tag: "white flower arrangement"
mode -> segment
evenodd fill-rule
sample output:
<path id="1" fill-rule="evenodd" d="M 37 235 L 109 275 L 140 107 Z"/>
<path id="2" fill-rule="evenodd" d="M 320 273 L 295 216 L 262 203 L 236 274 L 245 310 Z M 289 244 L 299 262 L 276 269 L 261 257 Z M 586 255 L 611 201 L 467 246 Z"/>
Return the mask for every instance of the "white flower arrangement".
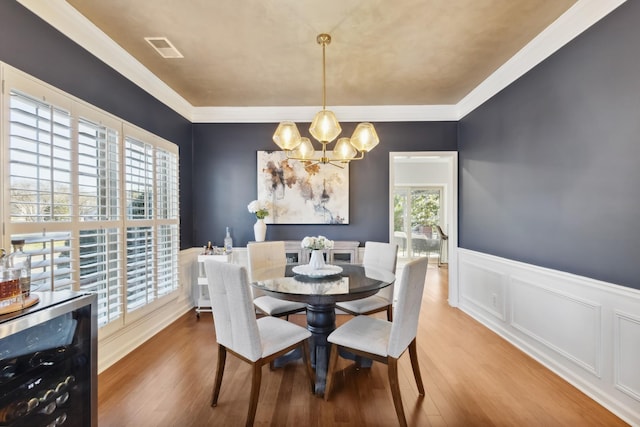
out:
<path id="1" fill-rule="evenodd" d="M 330 240 L 323 236 L 307 236 L 302 240 L 301 245 L 302 248 L 313 250 L 332 249 L 334 245 L 334 241 Z"/>
<path id="2" fill-rule="evenodd" d="M 254 214 L 257 219 L 263 219 L 268 216 L 271 208 L 271 203 L 266 201 L 256 200 L 250 202 L 248 206 L 248 211 Z"/>

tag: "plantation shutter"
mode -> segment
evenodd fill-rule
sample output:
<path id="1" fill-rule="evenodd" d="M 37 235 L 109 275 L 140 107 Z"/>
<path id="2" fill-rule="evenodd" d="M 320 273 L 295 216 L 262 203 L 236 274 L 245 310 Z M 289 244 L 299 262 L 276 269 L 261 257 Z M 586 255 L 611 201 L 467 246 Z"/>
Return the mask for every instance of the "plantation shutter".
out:
<path id="1" fill-rule="evenodd" d="M 100 327 L 122 316 L 122 297 L 120 276 L 122 272 L 121 261 L 121 252 L 120 231 L 116 228 L 102 229 L 80 230 L 80 291 L 94 293 L 98 296 L 97 309 L 98 326 Z"/>
<path id="2" fill-rule="evenodd" d="M 127 249 L 127 311 L 131 312 L 149 303 L 155 299 L 154 290 L 155 285 L 154 274 L 155 267 L 154 254 L 154 236 L 152 227 L 129 227 L 127 230 L 126 245 Z"/>
<path id="3" fill-rule="evenodd" d="M 81 117 L 78 121 L 78 182 L 79 204 L 79 216 L 81 221 L 93 221 L 116 220 L 120 219 L 119 206 L 119 171 L 118 132 L 103 125 L 91 121 Z"/>
<path id="4" fill-rule="evenodd" d="M 149 144 L 136 140 L 130 137 L 125 137 L 125 173 L 126 195 L 127 219 L 151 219 L 153 214 L 152 210 L 153 206 L 153 146 Z"/>
<path id="5" fill-rule="evenodd" d="M 4 135 L 0 156 L 3 166 L 0 178 L 3 205 L 2 214 L 4 248 L 10 250 L 8 239 L 25 239 L 24 251 L 32 255 L 31 287 L 33 291 L 71 290 L 96 294 L 98 323 L 105 336 L 131 324 L 178 297 L 179 225 L 179 152 L 176 145 L 79 100 L 7 66 L 2 66 L 3 83 L 6 87 L 0 113 Z"/>
<path id="6" fill-rule="evenodd" d="M 68 231 L 45 232 L 41 233 L 19 234 L 12 234 L 10 239 L 25 239 L 25 245 L 23 249 L 25 253 L 31 254 L 31 291 L 47 291 L 72 290 L 74 282 L 72 275 L 72 233 Z"/>
<path id="7" fill-rule="evenodd" d="M 71 221 L 72 211 L 71 172 L 71 117 L 69 111 L 28 96 L 12 89 L 10 96 L 9 164 L 10 170 L 10 217 L 12 222 Z"/>
<path id="8" fill-rule="evenodd" d="M 177 248 L 179 247 L 178 236 L 178 229 L 177 225 L 172 224 L 170 225 L 160 225 L 158 228 L 158 245 L 157 256 L 158 260 L 157 283 L 157 289 L 158 297 L 167 294 L 178 288 L 178 265 Z"/>

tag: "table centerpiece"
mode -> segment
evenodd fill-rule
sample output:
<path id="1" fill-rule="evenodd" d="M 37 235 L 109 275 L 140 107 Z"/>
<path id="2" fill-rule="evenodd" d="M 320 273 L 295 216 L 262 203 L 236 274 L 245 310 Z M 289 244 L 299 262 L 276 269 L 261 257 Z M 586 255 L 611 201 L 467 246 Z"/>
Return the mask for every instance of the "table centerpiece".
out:
<path id="1" fill-rule="evenodd" d="M 302 248 L 311 250 L 311 256 L 308 264 L 295 266 L 292 272 L 313 278 L 320 278 L 338 274 L 342 272 L 342 267 L 328 264 L 326 264 L 323 253 L 325 251 L 333 248 L 334 242 L 323 236 L 308 236 L 303 239 L 301 243 Z"/>
<path id="2" fill-rule="evenodd" d="M 325 268 L 325 261 L 323 253 L 323 250 L 327 250 L 333 248 L 334 242 L 320 235 L 316 237 L 312 236 L 308 236 L 303 239 L 300 247 L 311 250 L 311 257 L 308 265 L 313 269 L 318 270 Z"/>

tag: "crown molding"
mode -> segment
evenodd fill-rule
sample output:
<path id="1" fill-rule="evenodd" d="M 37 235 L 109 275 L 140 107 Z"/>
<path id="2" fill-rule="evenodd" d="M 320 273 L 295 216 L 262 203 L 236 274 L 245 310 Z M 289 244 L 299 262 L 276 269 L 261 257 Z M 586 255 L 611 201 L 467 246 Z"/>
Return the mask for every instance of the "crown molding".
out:
<path id="1" fill-rule="evenodd" d="M 191 104 L 178 94 L 110 38 L 90 21 L 64 0 L 16 0 L 21 4 L 49 24 L 125 77 L 185 118 L 190 120 L 193 108 Z"/>
<path id="2" fill-rule="evenodd" d="M 547 58 L 587 29 L 603 18 L 628 0 L 578 0 L 574 5 L 524 47 L 516 54 L 474 89 L 457 104 L 458 120 L 462 118 Z"/>
<path id="3" fill-rule="evenodd" d="M 373 122 L 392 121 L 457 121 L 457 110 L 455 105 L 429 105 L 413 106 L 395 105 L 393 106 L 331 106 L 330 108 L 342 122 L 356 122 L 369 121 Z M 310 122 L 321 107 L 298 107 L 195 107 L 192 116 L 192 123 L 277 123 L 284 120 L 290 120 L 300 122 Z"/>
<path id="4" fill-rule="evenodd" d="M 106 35 L 64 0 L 16 0 L 25 7 L 160 101 L 193 123 L 223 123 L 277 122 L 287 119 L 297 121 L 310 121 L 320 107 L 194 107 Z M 503 89 L 618 7 L 628 0 L 578 0 L 575 4 L 515 55 L 469 93 L 456 105 L 339 106 L 331 109 L 344 121 L 458 121 Z"/>

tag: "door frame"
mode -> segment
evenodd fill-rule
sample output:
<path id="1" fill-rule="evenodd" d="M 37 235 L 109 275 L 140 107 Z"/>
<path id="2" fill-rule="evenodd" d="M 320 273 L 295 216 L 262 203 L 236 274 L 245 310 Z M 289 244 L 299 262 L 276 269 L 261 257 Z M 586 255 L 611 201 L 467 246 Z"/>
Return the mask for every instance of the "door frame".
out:
<path id="1" fill-rule="evenodd" d="M 455 151 L 422 151 L 420 152 L 389 152 L 389 241 L 393 243 L 394 229 L 393 221 L 395 174 L 395 161 L 396 157 L 427 157 L 432 158 L 437 157 L 443 160 L 448 166 L 447 176 L 447 182 L 445 186 L 447 193 L 445 199 L 445 220 L 448 225 L 448 231 L 447 257 L 448 263 L 448 281 L 449 285 L 448 296 L 448 304 L 453 307 L 458 307 L 459 303 L 458 260 L 457 252 L 458 232 L 458 153 Z"/>

